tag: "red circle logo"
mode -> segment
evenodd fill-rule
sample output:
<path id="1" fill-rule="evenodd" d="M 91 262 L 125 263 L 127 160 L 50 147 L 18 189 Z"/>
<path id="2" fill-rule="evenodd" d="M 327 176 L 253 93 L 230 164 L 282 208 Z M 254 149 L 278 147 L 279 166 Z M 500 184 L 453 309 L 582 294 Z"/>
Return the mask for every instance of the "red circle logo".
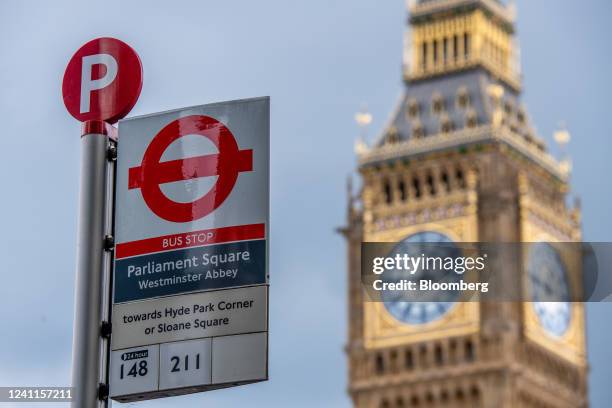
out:
<path id="1" fill-rule="evenodd" d="M 201 115 L 193 115 L 175 120 L 164 127 L 153 139 L 145 152 L 140 166 L 129 169 L 128 182 L 128 189 L 140 188 L 145 203 L 160 218 L 174 222 L 187 222 L 199 219 L 209 214 L 221 205 L 231 193 L 240 172 L 253 171 L 252 150 L 240 150 L 232 133 L 224 124 L 213 118 Z M 161 190 L 160 184 L 211 176 L 219 176 L 210 191 L 200 198 L 190 203 L 181 203 L 168 199 Z M 160 162 L 163 152 L 176 140 L 187 135 L 198 135 L 208 139 L 218 148 L 218 153 L 169 161 Z"/>
<path id="2" fill-rule="evenodd" d="M 136 103 L 142 88 L 142 65 L 139 57 L 133 49 L 122 41 L 112 38 L 99 38 L 88 42 L 79 49 L 72 57 L 66 69 L 63 80 L 62 89 L 64 103 L 70 114 L 80 121 L 100 120 L 113 123 L 126 116 Z"/>

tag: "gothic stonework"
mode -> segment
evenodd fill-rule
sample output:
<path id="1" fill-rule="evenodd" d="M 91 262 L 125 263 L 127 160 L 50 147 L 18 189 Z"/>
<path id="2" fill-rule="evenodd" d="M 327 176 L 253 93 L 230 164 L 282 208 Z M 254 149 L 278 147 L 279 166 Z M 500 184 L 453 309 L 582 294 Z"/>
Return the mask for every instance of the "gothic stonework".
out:
<path id="1" fill-rule="evenodd" d="M 496 0 L 422 0 L 410 2 L 410 34 L 406 44 L 405 93 L 387 126 L 371 147 L 360 149 L 358 160 L 362 184 L 357 198 L 349 187 L 348 221 L 342 231 L 348 243 L 348 332 L 349 392 L 355 407 L 372 408 L 437 407 L 587 407 L 587 369 L 585 343 L 584 309 L 581 303 L 570 303 L 567 326 L 553 335 L 535 311 L 534 304 L 525 302 L 456 303 L 442 317 L 420 324 L 405 324 L 389 314 L 382 303 L 365 302 L 360 279 L 360 242 L 396 242 L 421 231 L 434 231 L 458 242 L 517 242 L 546 241 L 559 246 L 560 261 L 569 269 L 568 280 L 580 285 L 580 256 L 562 248 L 563 242 L 580 241 L 580 209 L 566 206 L 566 195 L 569 190 L 567 170 L 546 151 L 546 146 L 534 129 L 520 100 L 521 87 L 514 33 L 513 10 Z M 498 277 L 507 290 L 526 291 L 528 258 L 523 254 Z"/>

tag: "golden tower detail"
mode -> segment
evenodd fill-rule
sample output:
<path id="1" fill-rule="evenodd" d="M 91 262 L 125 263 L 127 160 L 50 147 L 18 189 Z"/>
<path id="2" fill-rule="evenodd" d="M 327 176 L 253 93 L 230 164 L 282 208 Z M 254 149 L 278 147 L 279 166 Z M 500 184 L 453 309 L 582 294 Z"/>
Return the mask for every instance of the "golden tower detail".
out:
<path id="1" fill-rule="evenodd" d="M 349 187 L 348 221 L 342 231 L 348 243 L 348 331 L 349 393 L 356 408 L 460 407 L 557 407 L 578 408 L 587 406 L 587 371 L 583 304 L 569 302 L 545 308 L 530 302 L 458 302 L 445 309 L 425 304 L 412 308 L 413 315 L 397 315 L 383 302 L 365 302 L 361 281 L 360 251 L 362 242 L 396 242 L 413 239 L 458 242 L 551 242 L 545 249 L 561 269 L 573 261 L 551 244 L 581 241 L 580 209 L 567 207 L 569 165 L 553 158 L 531 124 L 520 99 L 521 87 L 513 8 L 497 0 L 409 0 L 410 18 L 404 53 L 404 94 L 382 133 L 370 147 L 361 142 L 357 149 L 361 187 L 356 198 Z M 525 264 L 501 273 L 499 279 L 508 290 L 525 291 L 529 279 Z M 570 272 L 568 279 L 580 279 L 579 272 Z"/>

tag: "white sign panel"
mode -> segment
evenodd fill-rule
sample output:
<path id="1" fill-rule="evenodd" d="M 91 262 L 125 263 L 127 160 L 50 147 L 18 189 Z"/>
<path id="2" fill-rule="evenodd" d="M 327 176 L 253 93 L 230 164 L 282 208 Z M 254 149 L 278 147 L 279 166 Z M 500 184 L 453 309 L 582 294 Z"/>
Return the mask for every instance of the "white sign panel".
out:
<path id="1" fill-rule="evenodd" d="M 113 327 L 112 350 L 121 349 L 150 344 L 155 344 L 174 341 L 252 332 L 267 331 L 267 285 L 260 285 L 251 287 L 204 292 L 179 296 L 166 297 L 116 305 L 113 312 Z"/>
<path id="2" fill-rule="evenodd" d="M 152 345 L 152 346 L 133 348 L 111 353 L 111 382 L 110 384 L 111 396 L 139 393 L 146 393 L 158 390 L 159 364 L 159 345 Z"/>
<path id="3" fill-rule="evenodd" d="M 113 319 L 110 396 L 119 401 L 132 401 L 208 390 L 267 379 L 269 184 L 269 97 L 204 105 L 124 120 L 119 123 L 115 217 L 115 260 L 113 282 Z M 132 370 L 135 362 L 147 368 Z M 155 383 L 148 375 L 157 372 Z M 140 360 L 124 360 L 130 356 Z"/>
<path id="4" fill-rule="evenodd" d="M 119 401 L 127 402 L 195 392 L 267 380 L 268 374 L 268 339 L 267 332 L 261 332 L 184 341 L 112 351 L 111 356 L 111 378 L 110 397 Z"/>
<path id="5" fill-rule="evenodd" d="M 161 389 L 169 389 L 210 384 L 212 383 L 212 339 L 208 338 L 207 339 L 195 340 L 185 342 L 171 343 L 163 344 L 160 349 L 160 383 L 159 385 Z"/>

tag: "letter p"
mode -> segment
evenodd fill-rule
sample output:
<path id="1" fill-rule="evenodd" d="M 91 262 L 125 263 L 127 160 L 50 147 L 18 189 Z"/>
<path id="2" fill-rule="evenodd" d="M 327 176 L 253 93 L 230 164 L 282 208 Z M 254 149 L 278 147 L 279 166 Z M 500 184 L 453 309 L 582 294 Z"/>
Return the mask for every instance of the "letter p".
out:
<path id="1" fill-rule="evenodd" d="M 97 54 L 93 55 L 82 57 L 81 85 L 80 102 L 80 113 L 86 113 L 90 111 L 90 106 L 91 92 L 95 90 L 99 90 L 108 86 L 115 80 L 118 72 L 118 64 L 115 58 L 108 54 Z M 106 69 L 105 75 L 97 79 L 92 79 L 92 67 L 99 64 L 104 65 Z"/>

